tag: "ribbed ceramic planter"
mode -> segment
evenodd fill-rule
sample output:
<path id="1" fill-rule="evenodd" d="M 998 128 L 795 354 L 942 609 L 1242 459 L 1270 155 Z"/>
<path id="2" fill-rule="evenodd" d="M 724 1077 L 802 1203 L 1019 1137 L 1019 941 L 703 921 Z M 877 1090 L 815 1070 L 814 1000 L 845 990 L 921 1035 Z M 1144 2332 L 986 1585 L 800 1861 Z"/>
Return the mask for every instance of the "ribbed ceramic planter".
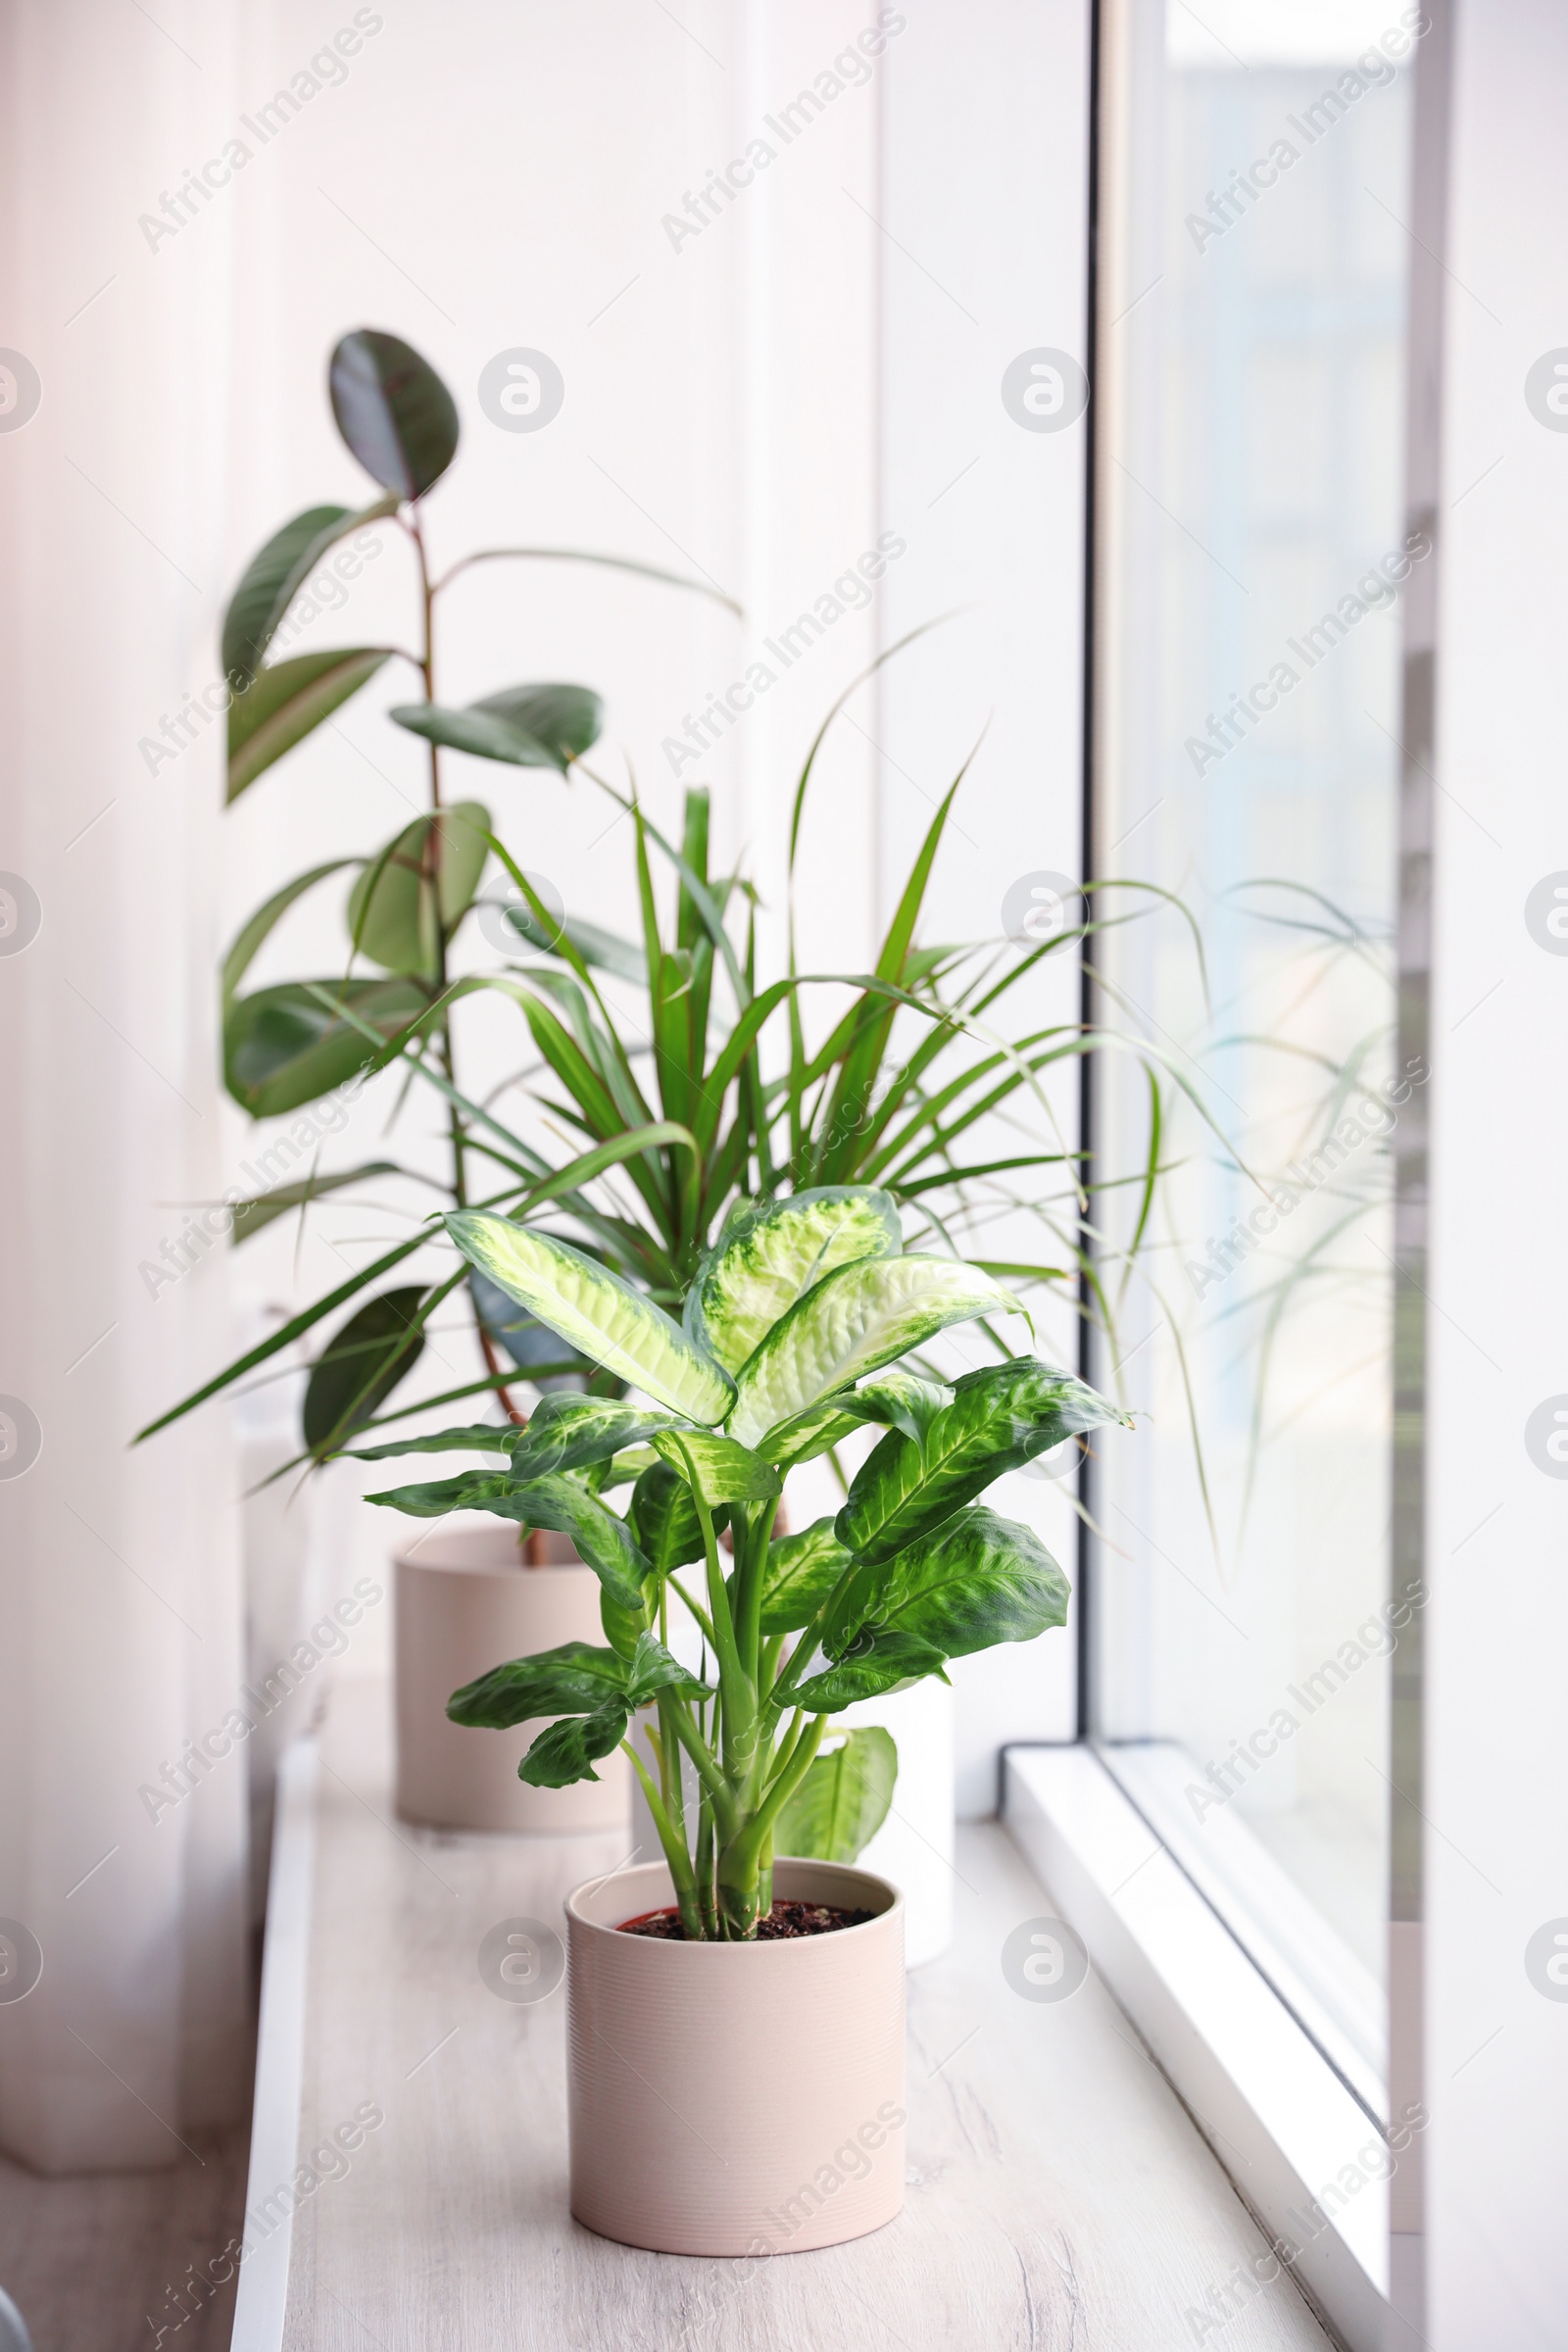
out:
<path id="1" fill-rule="evenodd" d="M 882 2227 L 902 2210 L 905 2177 L 905 1990 L 903 1900 L 885 1879 L 825 1861 L 778 1860 L 773 1893 L 876 1913 L 861 1926 L 798 1940 L 730 1944 L 669 1942 L 616 1933 L 619 1923 L 672 1903 L 671 1882 L 663 1864 L 638 1866 L 581 1886 L 567 1900 L 571 2213 L 608 2238 L 662 2252 L 751 2258 L 835 2245 Z"/>
<path id="2" fill-rule="evenodd" d="M 599 1779 L 559 1789 L 532 1788 L 516 1778 L 517 1762 L 543 1726 L 542 1720 L 496 1732 L 455 1726 L 444 1714 L 451 1691 L 505 1661 L 576 1640 L 603 1645 L 599 1581 L 563 1537 L 544 1537 L 550 1566 L 526 1567 L 512 1533 L 498 1527 L 440 1530 L 395 1559 L 396 1623 L 397 1811 L 412 1822 L 466 1831 L 576 1833 L 622 1828 L 629 1822 L 631 1776 L 626 1758 L 616 1751 L 596 1765 Z"/>

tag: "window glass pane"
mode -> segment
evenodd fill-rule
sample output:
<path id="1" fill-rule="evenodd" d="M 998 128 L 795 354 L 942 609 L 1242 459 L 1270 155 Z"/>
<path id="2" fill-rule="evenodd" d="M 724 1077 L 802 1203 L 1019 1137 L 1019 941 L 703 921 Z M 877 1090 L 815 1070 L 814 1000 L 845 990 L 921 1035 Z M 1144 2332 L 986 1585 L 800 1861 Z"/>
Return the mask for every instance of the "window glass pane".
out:
<path id="1" fill-rule="evenodd" d="M 1174 894 L 1103 939 L 1104 1010 L 1168 1055 L 1161 1189 L 1141 1266 L 1127 1285 L 1114 1350 L 1139 1428 L 1099 1449 L 1092 1710 L 1108 1761 L 1368 2098 L 1381 2075 L 1387 1871 L 1393 1281 L 1390 1138 L 1412 1080 L 1394 1060 L 1399 598 L 1430 545 L 1406 534 L 1402 468 L 1410 55 L 1415 37 L 1394 6 L 1238 0 L 1193 12 L 1132 2 L 1113 14 L 1102 263 L 1097 869 Z M 1121 1166 L 1149 1125 L 1147 1087 L 1102 1054 L 1095 1114 L 1104 1165 Z M 1100 1204 L 1112 1276 L 1137 1204 L 1112 1194 Z M 1095 911 L 1131 914 L 1140 894 L 1116 890 Z M 1217 1136 L 1174 1081 L 1200 1097 Z"/>

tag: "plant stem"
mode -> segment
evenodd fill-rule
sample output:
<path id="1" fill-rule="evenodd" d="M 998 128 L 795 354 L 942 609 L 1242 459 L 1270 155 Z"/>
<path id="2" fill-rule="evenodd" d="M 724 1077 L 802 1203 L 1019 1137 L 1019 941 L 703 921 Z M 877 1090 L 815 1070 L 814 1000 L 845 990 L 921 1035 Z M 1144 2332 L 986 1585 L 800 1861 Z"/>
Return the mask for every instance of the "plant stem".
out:
<path id="1" fill-rule="evenodd" d="M 444 998 L 448 990 L 447 936 L 441 906 L 442 839 L 439 747 L 432 739 L 429 745 L 430 801 L 432 820 L 427 829 L 421 860 L 423 886 L 430 891 L 438 994 Z M 434 594 L 416 503 L 408 526 L 417 560 L 420 588 L 422 627 L 420 669 L 426 706 L 434 705 Z M 459 1209 L 467 1205 L 466 1163 L 466 1131 L 459 1106 L 448 1101 L 448 1127 L 453 1159 L 452 1194 Z M 443 1011 L 435 1042 L 449 1086 L 457 1085 L 450 1015 Z M 475 1328 L 487 1370 L 499 1381 L 501 1361 L 470 1290 Z M 507 1385 L 500 1384 L 497 1391 L 510 1420 L 518 1427 L 526 1426 L 527 1416 L 517 1407 Z"/>
<path id="2" fill-rule="evenodd" d="M 648 1803 L 670 1871 L 683 1931 L 690 1940 L 706 1940 L 695 1880 L 683 1838 L 676 1835 L 662 1799 L 630 1738 L 619 1742 L 623 1752 L 629 1757 Z"/>

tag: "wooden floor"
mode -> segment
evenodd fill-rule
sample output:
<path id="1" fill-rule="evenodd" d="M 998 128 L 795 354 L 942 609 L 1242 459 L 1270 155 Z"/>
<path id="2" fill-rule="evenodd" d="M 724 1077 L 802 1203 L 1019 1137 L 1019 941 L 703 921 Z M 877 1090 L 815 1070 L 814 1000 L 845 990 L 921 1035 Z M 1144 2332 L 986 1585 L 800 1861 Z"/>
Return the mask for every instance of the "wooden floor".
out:
<path id="1" fill-rule="evenodd" d="M 1238 2269 L 1264 2253 L 1263 2239 L 1123 2014 L 1094 1976 L 1067 2001 L 1036 2005 L 1010 1991 L 999 1960 L 1007 1933 L 1052 1908 L 1015 1848 L 994 1825 L 962 1834 L 956 1947 L 910 1976 L 907 2205 L 885 2230 L 839 2249 L 749 2263 L 654 2256 L 595 2238 L 566 2210 L 563 1990 L 532 2008 L 496 1999 L 479 1979 L 475 1953 L 486 1931 L 510 1916 L 554 1919 L 574 1881 L 624 1859 L 595 1840 L 461 1838 L 418 1832 L 391 1817 L 384 1692 L 341 1684 L 327 1727 L 320 1784 L 300 2145 L 311 2148 L 367 2100 L 385 2114 L 343 2177 L 325 2183 L 296 2215 L 283 2345 L 294 2352 L 576 2352 L 628 2343 L 648 2352 L 1171 2352 L 1200 2336 L 1230 2352 L 1322 2352 L 1326 2338 L 1286 2277 L 1249 2294 L 1234 2287 Z"/>
<path id="2" fill-rule="evenodd" d="M 192 2135 L 198 2158 L 182 2157 L 178 2166 L 158 2172 L 45 2179 L 0 2157 L 0 2280 L 27 2322 L 36 2352 L 151 2352 L 163 2326 L 165 2352 L 223 2352 L 229 2341 L 235 2289 L 232 2282 L 207 2300 L 176 2297 L 180 2281 L 218 2255 L 241 2225 L 249 2133 L 247 2125 L 217 2137 Z"/>

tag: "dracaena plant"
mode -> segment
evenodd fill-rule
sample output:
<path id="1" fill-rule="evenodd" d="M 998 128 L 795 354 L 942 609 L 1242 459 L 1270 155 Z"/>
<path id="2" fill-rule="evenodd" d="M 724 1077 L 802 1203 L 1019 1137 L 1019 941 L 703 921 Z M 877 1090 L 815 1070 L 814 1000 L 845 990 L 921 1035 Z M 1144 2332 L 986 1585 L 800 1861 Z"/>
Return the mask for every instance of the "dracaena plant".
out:
<path id="1" fill-rule="evenodd" d="M 884 1189 L 834 1185 L 736 1206 L 685 1294 L 681 1322 L 593 1256 L 492 1211 L 448 1212 L 444 1227 L 464 1258 L 516 1304 L 637 1394 L 619 1398 L 549 1395 L 523 1429 L 471 1425 L 363 1449 L 362 1459 L 450 1449 L 491 1451 L 501 1466 L 376 1494 L 371 1500 L 419 1517 L 469 1508 L 567 1534 L 601 1582 L 605 1646 L 581 1642 L 499 1664 L 451 1697 L 454 1722 L 494 1731 L 550 1716 L 517 1767 L 524 1782 L 549 1788 L 596 1778 L 595 1761 L 624 1747 L 645 1788 L 688 1939 L 749 1940 L 770 1905 L 773 1850 L 834 1850 L 831 1817 L 868 1810 L 864 1786 L 846 1798 L 842 1761 L 817 1753 L 833 1714 L 944 1670 L 948 1660 L 1062 1625 L 1069 1587 L 1036 1534 L 977 1501 L 1002 1474 L 1114 1417 L 1116 1409 L 1069 1374 L 1027 1354 L 981 1366 L 948 1384 L 903 1362 L 954 1324 L 1020 1313 L 1019 1301 L 979 1265 L 904 1248 L 898 1205 Z M 773 1533 L 784 1474 L 867 1423 L 885 1431 L 851 1483 L 842 1510 L 794 1535 Z M 702 1632 L 704 1672 L 679 1664 L 668 1641 L 671 1596 Z M 649 1710 L 650 1771 L 627 1733 L 639 1710 Z M 695 1768 L 695 1811 L 683 1787 L 683 1757 Z"/>
<path id="2" fill-rule="evenodd" d="M 273 893 L 242 928 L 222 967 L 224 1079 L 255 1118 L 285 1115 L 387 1067 L 438 1108 L 448 1149 L 443 1187 L 453 1207 L 487 1206 L 528 1225 L 545 1218 L 665 1308 L 677 1308 L 733 1203 L 854 1183 L 884 1190 L 933 1250 L 971 1248 L 982 1270 L 1104 1325 L 1113 1309 L 1094 1210 L 1098 1192 L 1130 1186 L 1137 1206 L 1117 1254 L 1124 1271 L 1143 1247 L 1158 1173 L 1164 1092 L 1191 1086 L 1152 1043 L 1076 1018 L 1017 1021 L 1015 993 L 1048 958 L 1080 960 L 1103 918 L 1089 885 L 1083 918 L 1020 943 L 929 947 L 918 936 L 926 895 L 961 773 L 936 810 L 870 972 L 802 973 L 758 976 L 754 894 L 741 875 L 713 870 L 706 791 L 689 791 L 678 842 L 585 761 L 603 718 L 597 694 L 565 683 L 509 686 L 460 709 L 437 699 L 437 616 L 446 588 L 468 564 L 514 557 L 622 564 L 622 559 L 533 547 L 483 549 L 432 570 L 424 508 L 458 451 L 458 410 L 434 369 L 397 337 L 363 329 L 344 337 L 330 361 L 330 401 L 345 442 L 386 494 L 364 510 L 313 507 L 282 527 L 246 568 L 223 622 L 231 802 L 396 658 L 413 663 L 422 695 L 386 715 L 428 744 L 429 808 L 371 854 L 312 868 Z M 374 1254 L 141 1433 L 148 1435 L 341 1316 L 315 1357 L 304 1396 L 301 1461 L 319 1464 L 377 1422 L 492 1391 L 519 1425 L 518 1383 L 564 1374 L 613 1395 L 620 1377 L 580 1355 L 473 1270 L 433 1270 L 422 1230 Z M 451 800 L 442 764 L 457 755 L 498 765 L 510 784 L 583 776 L 629 808 L 642 936 L 629 941 L 543 904 L 482 803 Z M 417 650 L 370 645 L 267 660 L 300 586 L 331 546 L 379 517 L 406 532 L 413 558 Z M 1149 1076 L 1148 1148 L 1124 1168 L 1100 1167 L 1070 1151 L 1047 1091 L 1098 1044 L 1131 1049 Z M 455 1031 L 463 1004 L 494 990 L 517 1005 L 535 1061 L 521 1116 L 462 1088 Z M 244 990 L 251 962 L 303 895 L 349 866 L 343 972 Z M 380 1159 L 282 1182 L 236 1208 L 231 1236 L 240 1245 L 286 1211 L 320 1218 L 327 1196 L 409 1175 L 394 1159 Z M 465 1284 L 478 1349 L 474 1375 L 434 1398 L 408 1396 L 431 1316 Z M 486 871 L 511 881 L 498 964 L 472 969 L 471 918 Z M 860 679 L 829 710 L 795 784 L 788 868 L 792 893 L 808 796 L 824 737 Z M 538 1149 L 540 1112 L 582 1147 L 553 1159 Z M 822 1036 L 813 1036 L 812 1007 L 849 986 L 850 1000 Z M 708 594 L 702 585 L 628 560 L 625 570 Z M 661 912 L 660 859 L 674 883 L 673 922 Z M 1011 1255 L 984 1253 L 1001 1221 Z"/>

